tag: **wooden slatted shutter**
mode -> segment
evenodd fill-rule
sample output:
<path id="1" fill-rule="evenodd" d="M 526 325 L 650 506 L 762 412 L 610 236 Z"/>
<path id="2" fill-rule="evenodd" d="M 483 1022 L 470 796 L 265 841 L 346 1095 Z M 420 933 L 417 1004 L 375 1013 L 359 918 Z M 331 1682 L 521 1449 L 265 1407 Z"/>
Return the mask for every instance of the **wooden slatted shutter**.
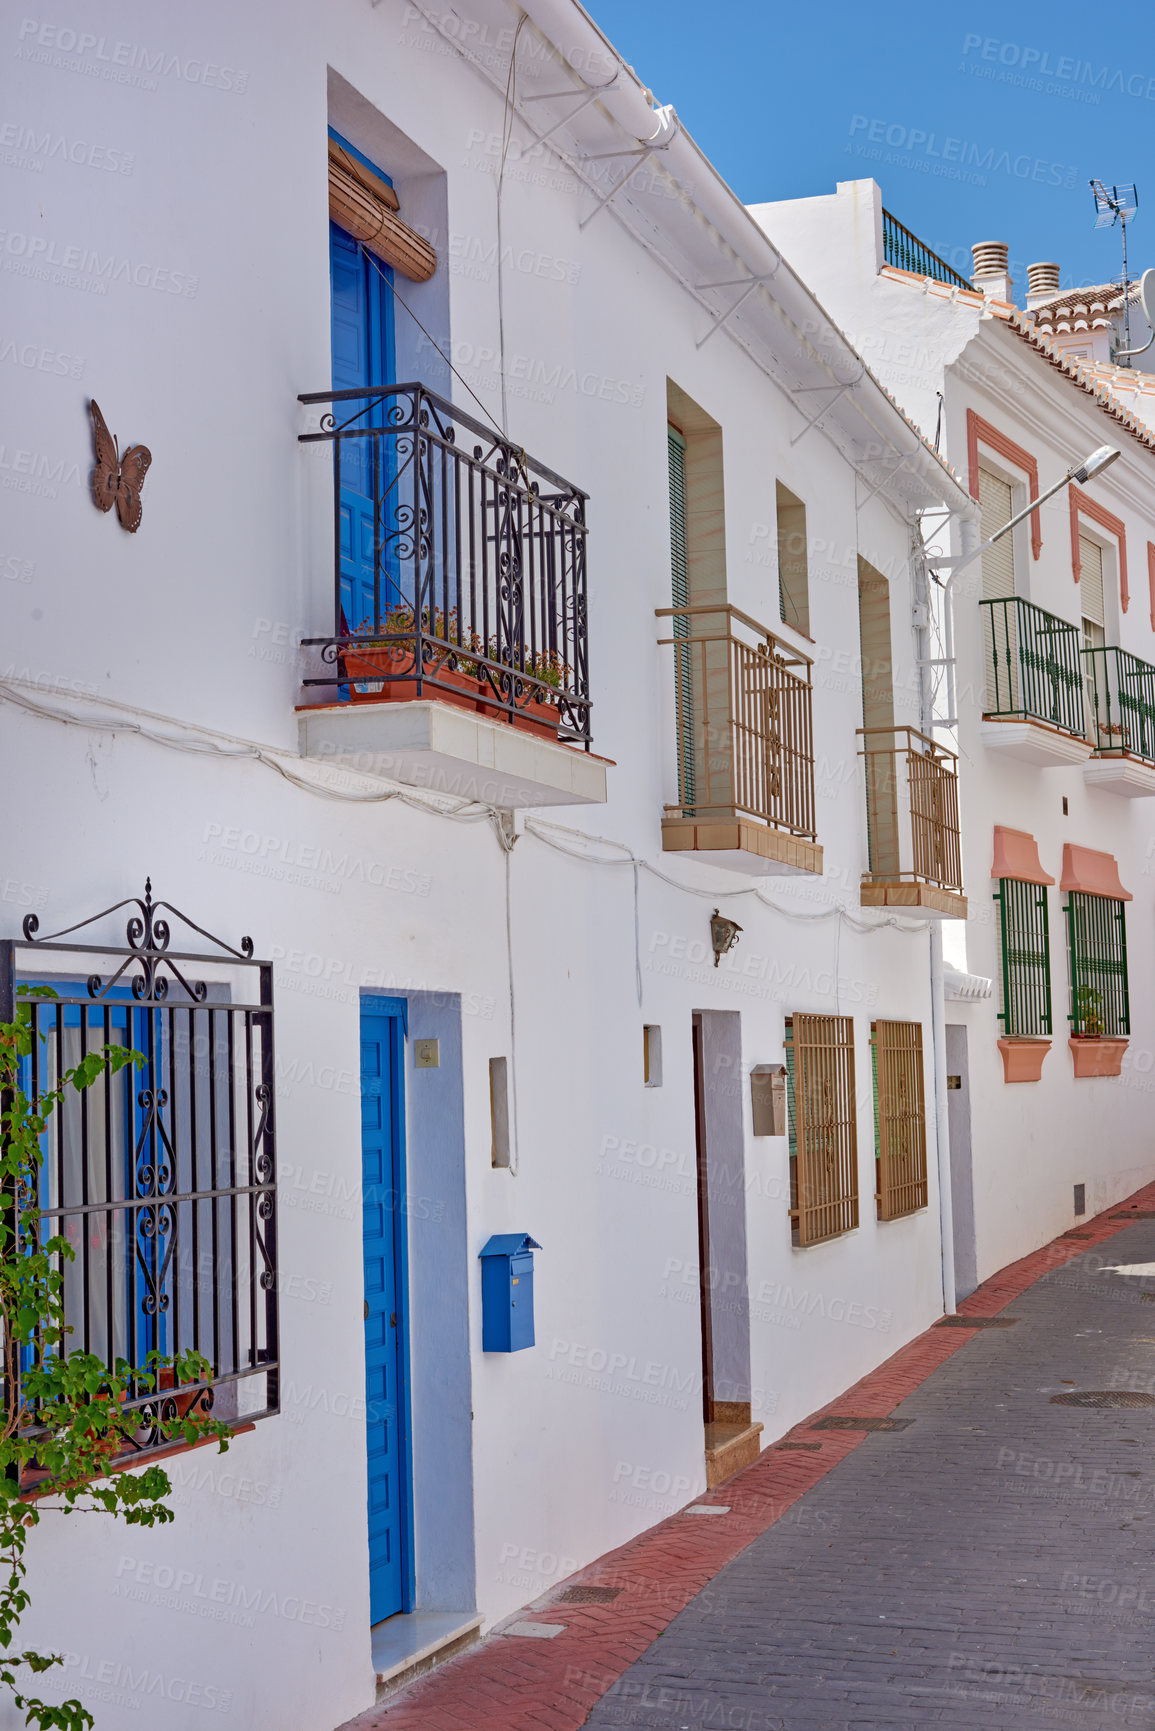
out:
<path id="1" fill-rule="evenodd" d="M 1013 492 L 1010 484 L 987 469 L 979 467 L 979 486 L 981 518 L 980 537 L 985 542 L 1013 516 Z M 982 580 L 983 600 L 1012 598 L 1015 593 L 1013 538 L 1013 534 L 1005 536 L 982 556 Z"/>
<path id="2" fill-rule="evenodd" d="M 1103 557 L 1103 550 L 1099 544 L 1080 534 L 1079 543 L 1081 570 L 1080 580 L 1081 610 L 1083 619 L 1101 628 L 1105 627 Z"/>
<path id="3" fill-rule="evenodd" d="M 926 1133 L 921 1023 L 878 1021 L 872 1027 L 875 1092 L 878 1218 L 888 1221 L 927 1207 Z"/>
<path id="4" fill-rule="evenodd" d="M 853 1032 L 853 1018 L 794 1014 L 787 1027 L 788 1074 L 792 1074 L 796 1152 L 791 1160 L 794 1242 L 801 1246 L 821 1242 L 857 1227 L 859 1220 Z"/>

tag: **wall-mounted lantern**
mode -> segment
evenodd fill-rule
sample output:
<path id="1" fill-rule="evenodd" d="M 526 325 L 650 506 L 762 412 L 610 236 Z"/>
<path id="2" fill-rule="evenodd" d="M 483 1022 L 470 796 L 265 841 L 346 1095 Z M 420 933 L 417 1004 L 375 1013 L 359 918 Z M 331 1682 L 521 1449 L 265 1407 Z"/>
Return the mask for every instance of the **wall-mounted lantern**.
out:
<path id="1" fill-rule="evenodd" d="M 714 967 L 718 967 L 721 957 L 732 949 L 737 942 L 743 928 L 732 920 L 720 914 L 716 907 L 710 921 L 711 936 L 714 955 Z"/>

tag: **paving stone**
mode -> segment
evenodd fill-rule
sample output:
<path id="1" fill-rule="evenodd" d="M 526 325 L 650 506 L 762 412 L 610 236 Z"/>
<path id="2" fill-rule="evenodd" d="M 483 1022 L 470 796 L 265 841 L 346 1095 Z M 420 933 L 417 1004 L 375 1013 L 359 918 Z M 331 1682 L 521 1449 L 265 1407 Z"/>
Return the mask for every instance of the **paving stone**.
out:
<path id="1" fill-rule="evenodd" d="M 995 1275 L 959 1309 L 988 1317 L 1013 1303 L 1016 1328 L 931 1328 L 783 1440 L 801 1442 L 814 1420 L 837 1413 L 912 1420 L 899 1432 L 826 1431 L 818 1454 L 771 1448 L 725 1486 L 726 1520 L 669 1519 L 592 1565 L 533 1608 L 565 1615 L 564 1632 L 549 1640 L 488 1639 L 351 1724 L 347 1731 L 564 1731 L 682 1731 L 893 1731 L 894 1727 L 931 1726 L 948 1731 L 1049 1731 L 1050 1726 L 1155 1728 L 1155 1411 L 1051 1405 L 1053 1393 L 1137 1384 L 1155 1390 L 1155 1340 L 1140 1281 L 1105 1272 L 1104 1263 L 1155 1261 L 1155 1222 L 1101 1217 L 1086 1224 L 1086 1240 L 1061 1239 Z M 565 1587 L 619 1587 L 613 1604 L 561 1606 Z M 1155 1208 L 1155 1184 L 1128 1201 Z"/>

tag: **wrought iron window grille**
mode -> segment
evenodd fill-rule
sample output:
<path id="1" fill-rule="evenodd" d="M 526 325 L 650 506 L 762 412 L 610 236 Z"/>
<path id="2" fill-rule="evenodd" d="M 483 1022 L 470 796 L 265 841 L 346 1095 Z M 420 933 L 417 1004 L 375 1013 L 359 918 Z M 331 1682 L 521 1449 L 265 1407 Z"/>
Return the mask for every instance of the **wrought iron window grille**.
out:
<path id="1" fill-rule="evenodd" d="M 150 1351 L 168 1358 L 194 1348 L 209 1362 L 209 1374 L 197 1384 L 149 1388 L 140 1377 L 130 1384 L 124 1407 L 140 1419 L 122 1462 L 174 1447 L 162 1426 L 194 1409 L 238 1425 L 279 1411 L 273 966 L 255 959 L 250 937 L 235 947 L 215 937 L 168 902 L 153 900 L 150 881 L 144 892 L 41 939 L 35 914 L 23 920 L 23 940 L 0 940 L 0 1020 L 13 1020 L 18 1003 L 27 1000 L 34 1038 L 20 1088 L 33 1100 L 89 1052 L 120 1043 L 137 1049 L 146 1059 L 63 1099 L 44 1131 L 38 1212 L 43 1236 L 64 1235 L 74 1246 L 75 1259 L 61 1262 L 69 1347 L 143 1370 Z M 129 908 L 125 943 L 115 949 L 86 940 L 93 928 Z M 175 923 L 208 942 L 205 950 L 177 950 L 171 940 Z M 20 1365 L 3 1388 L 6 1413 L 20 1409 Z M 20 999 L 17 985 L 50 984 L 55 996 Z"/>
<path id="2" fill-rule="evenodd" d="M 1046 886 L 1021 880 L 1002 878 L 993 899 L 999 906 L 1001 1006 L 997 1014 L 1005 1036 L 1050 1037 L 1053 1031 L 1049 937 L 1049 916 Z"/>
<path id="3" fill-rule="evenodd" d="M 1131 1035 L 1124 904 L 1120 899 L 1071 890 L 1064 911 L 1066 917 L 1070 982 L 1069 1020 L 1073 1036 L 1086 1038 L 1099 1036 L 1118 1037 Z"/>
<path id="4" fill-rule="evenodd" d="M 333 464 L 333 627 L 330 636 L 305 638 L 303 644 L 318 651 L 321 671 L 306 675 L 303 686 L 328 692 L 328 701 L 380 693 L 386 686 L 415 699 L 438 697 L 510 721 L 527 712 L 566 740 L 591 747 L 586 574 L 586 494 L 483 424 L 420 384 L 386 384 L 374 388 L 302 394 L 304 405 L 328 404 L 318 430 L 299 435 L 300 443 L 329 445 Z"/>

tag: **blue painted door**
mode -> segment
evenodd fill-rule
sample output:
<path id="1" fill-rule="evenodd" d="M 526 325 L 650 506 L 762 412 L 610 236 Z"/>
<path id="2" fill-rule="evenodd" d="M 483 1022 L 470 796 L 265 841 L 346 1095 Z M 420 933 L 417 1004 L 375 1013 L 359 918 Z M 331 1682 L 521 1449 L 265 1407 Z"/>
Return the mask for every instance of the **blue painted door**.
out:
<path id="1" fill-rule="evenodd" d="M 408 1503 L 407 1415 L 404 1380 L 404 1303 L 405 1269 L 404 1212 L 398 1201 L 404 1195 L 403 1100 L 404 1005 L 394 1000 L 366 1000 L 361 1011 L 362 1164 L 365 1299 L 364 1318 L 366 1377 L 370 1610 L 372 1624 L 408 1607 L 408 1556 L 411 1528 Z"/>
<path id="2" fill-rule="evenodd" d="M 349 437 L 340 441 L 341 599 L 348 630 L 367 620 L 378 620 L 402 598 L 390 576 L 389 528 L 395 500 L 390 497 L 390 440 Z M 392 270 L 366 253 L 356 240 L 336 223 L 330 223 L 331 319 L 333 390 L 381 386 L 394 381 Z M 357 426 L 384 425 L 384 408 L 356 421 Z M 356 415 L 359 404 L 338 405 L 338 424 Z M 385 501 L 382 522 L 375 524 L 374 499 Z M 354 157 L 360 157 L 344 139 L 331 134 Z M 382 180 L 389 177 L 361 158 Z"/>

